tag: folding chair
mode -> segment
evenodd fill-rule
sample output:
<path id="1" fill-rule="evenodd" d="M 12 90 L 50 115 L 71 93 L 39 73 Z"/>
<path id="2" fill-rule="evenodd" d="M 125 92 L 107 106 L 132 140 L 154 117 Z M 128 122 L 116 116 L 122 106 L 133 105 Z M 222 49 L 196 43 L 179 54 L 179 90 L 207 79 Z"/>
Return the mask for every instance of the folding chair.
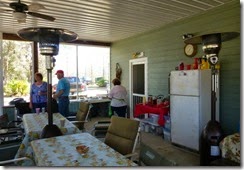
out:
<path id="1" fill-rule="evenodd" d="M 88 119 L 90 111 L 93 106 L 88 102 L 80 102 L 79 108 L 77 112 L 76 116 L 70 116 L 66 118 L 71 121 L 76 127 L 83 131 L 85 131 L 85 126 L 84 126 L 87 121 L 88 123 Z"/>
<path id="2" fill-rule="evenodd" d="M 132 156 L 138 155 L 135 151 L 137 142 L 139 137 L 140 129 L 140 125 L 139 127 L 140 122 L 136 120 L 132 119 L 124 118 L 125 117 L 112 116 L 111 119 L 111 123 L 106 134 L 105 138 L 104 143 L 111 147 L 120 153 L 128 158 L 132 159 Z"/>
<path id="3" fill-rule="evenodd" d="M 15 125 L 16 122 L 22 122 L 20 121 L 9 121 L 8 116 L 7 114 L 4 114 L 0 116 L 0 144 L 6 141 L 16 140 L 19 139 L 23 139 L 24 133 L 24 129 L 22 127 L 16 126 Z"/>

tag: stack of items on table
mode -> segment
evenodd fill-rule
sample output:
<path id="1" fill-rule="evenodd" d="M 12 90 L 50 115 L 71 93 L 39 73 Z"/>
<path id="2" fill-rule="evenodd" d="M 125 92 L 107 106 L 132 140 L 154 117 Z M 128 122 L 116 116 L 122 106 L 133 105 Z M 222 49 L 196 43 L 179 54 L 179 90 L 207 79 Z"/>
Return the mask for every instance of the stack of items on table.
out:
<path id="1" fill-rule="evenodd" d="M 148 133 L 152 133 L 156 135 L 161 135 L 163 132 L 163 126 L 159 125 L 158 122 L 159 116 L 158 114 L 154 114 L 150 113 L 148 118 L 142 119 L 140 119 L 141 124 L 140 122 L 141 131 L 147 132 Z"/>
<path id="2" fill-rule="evenodd" d="M 168 114 L 169 110 L 169 101 L 166 101 L 159 104 L 143 103 L 139 103 L 135 105 L 134 113 L 134 117 L 139 118 L 145 117 L 145 114 L 149 114 L 154 113 L 152 114 L 157 114 L 159 115 L 158 124 L 162 126 L 164 125 L 165 121 L 163 116 Z"/>
<path id="3" fill-rule="evenodd" d="M 157 135 L 161 135 L 165 133 L 165 137 L 167 132 L 170 139 L 170 126 L 169 107 L 169 101 L 167 100 L 163 102 L 162 102 L 159 104 L 146 103 L 144 104 L 137 104 L 135 108 L 134 116 L 137 117 L 142 114 L 148 114 L 148 118 L 140 119 L 139 119 L 141 123 L 141 131 L 149 132 L 154 134 Z"/>

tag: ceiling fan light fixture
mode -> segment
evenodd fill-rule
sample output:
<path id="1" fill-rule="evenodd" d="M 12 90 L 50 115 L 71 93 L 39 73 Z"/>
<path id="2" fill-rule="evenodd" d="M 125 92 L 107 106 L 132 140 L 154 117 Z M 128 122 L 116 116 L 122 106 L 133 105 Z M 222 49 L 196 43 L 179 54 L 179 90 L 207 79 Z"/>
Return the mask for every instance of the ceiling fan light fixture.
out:
<path id="1" fill-rule="evenodd" d="M 14 19 L 19 20 L 17 21 L 22 20 L 26 20 L 26 14 L 21 12 L 13 12 L 13 15 Z"/>

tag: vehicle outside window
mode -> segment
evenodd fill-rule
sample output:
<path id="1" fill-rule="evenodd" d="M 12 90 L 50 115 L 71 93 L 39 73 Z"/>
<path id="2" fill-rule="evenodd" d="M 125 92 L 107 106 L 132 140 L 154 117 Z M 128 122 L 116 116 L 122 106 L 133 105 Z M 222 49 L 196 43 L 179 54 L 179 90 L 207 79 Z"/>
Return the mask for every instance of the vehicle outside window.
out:
<path id="1" fill-rule="evenodd" d="M 85 76 L 81 77 L 81 81 L 87 85 L 93 84 L 92 83 L 92 81 L 90 77 L 83 77 Z"/>
<path id="2" fill-rule="evenodd" d="M 77 86 L 78 88 L 78 93 L 81 92 L 86 91 L 87 89 L 86 84 L 82 82 L 81 81 L 78 77 L 72 76 L 68 76 L 70 77 L 63 77 L 69 80 L 70 84 L 70 95 L 74 95 L 77 94 Z M 57 84 L 54 84 L 53 87 L 53 92 L 56 92 Z"/>

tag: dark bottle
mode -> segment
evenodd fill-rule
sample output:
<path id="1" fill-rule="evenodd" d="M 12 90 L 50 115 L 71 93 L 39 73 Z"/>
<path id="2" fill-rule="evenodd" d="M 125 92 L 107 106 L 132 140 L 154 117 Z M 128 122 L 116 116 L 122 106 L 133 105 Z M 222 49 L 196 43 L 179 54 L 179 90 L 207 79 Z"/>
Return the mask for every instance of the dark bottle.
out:
<path id="1" fill-rule="evenodd" d="M 201 135 L 200 140 L 200 165 L 203 166 L 209 166 L 211 162 L 217 159 L 221 158 L 221 151 L 219 147 L 219 144 L 220 142 L 224 137 L 223 131 L 219 122 L 214 120 L 210 120 L 204 128 Z"/>

